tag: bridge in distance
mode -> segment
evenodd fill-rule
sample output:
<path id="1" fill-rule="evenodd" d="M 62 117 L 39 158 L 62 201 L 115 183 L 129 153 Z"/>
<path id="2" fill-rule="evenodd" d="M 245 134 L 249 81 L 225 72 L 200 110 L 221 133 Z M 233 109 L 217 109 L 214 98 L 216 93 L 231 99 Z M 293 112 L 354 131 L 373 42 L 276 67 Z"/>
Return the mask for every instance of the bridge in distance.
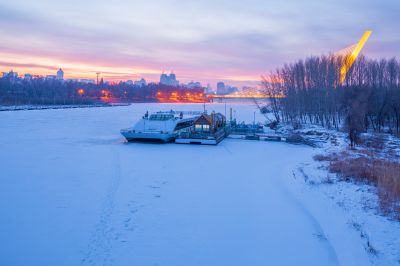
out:
<path id="1" fill-rule="evenodd" d="M 219 95 L 213 94 L 205 96 L 211 101 L 215 100 L 230 99 L 262 99 L 277 98 L 281 98 L 284 96 L 280 95 L 274 95 L 263 94 L 259 93 L 261 94 L 235 94 Z"/>
<path id="2" fill-rule="evenodd" d="M 358 43 L 354 44 L 339 51 L 334 54 L 335 57 L 344 57 L 344 62 L 340 70 L 340 82 L 344 83 L 347 73 L 354 63 L 359 55 L 365 44 L 371 35 L 372 31 L 366 31 L 361 38 Z M 243 93 L 237 93 L 222 95 L 211 94 L 206 96 L 210 101 L 214 101 L 214 99 L 220 100 L 225 99 L 261 99 L 278 98 L 282 98 L 285 96 L 280 94 L 278 95 L 273 95 L 267 94 L 257 90 L 252 91 Z"/>

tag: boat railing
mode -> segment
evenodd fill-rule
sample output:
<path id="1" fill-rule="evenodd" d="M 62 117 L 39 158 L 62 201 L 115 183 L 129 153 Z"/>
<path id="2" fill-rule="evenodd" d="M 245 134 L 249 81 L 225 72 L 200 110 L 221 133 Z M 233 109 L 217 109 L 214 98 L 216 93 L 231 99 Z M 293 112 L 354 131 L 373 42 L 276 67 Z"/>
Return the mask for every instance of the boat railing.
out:
<path id="1" fill-rule="evenodd" d="M 257 127 L 258 126 L 254 127 L 249 126 L 245 127 L 236 126 L 232 126 L 230 129 L 232 134 L 240 134 L 238 135 L 246 134 L 250 134 L 263 133 L 263 128 Z"/>
<path id="2" fill-rule="evenodd" d="M 204 113 L 200 111 L 174 111 L 174 113 L 179 115 L 180 114 L 182 113 L 184 115 L 188 115 L 199 116 Z"/>
<path id="3" fill-rule="evenodd" d="M 187 131 L 183 131 L 179 133 L 178 138 L 187 139 L 218 139 L 225 136 L 226 134 L 226 132 L 224 128 L 221 128 L 215 132 L 205 132 Z"/>

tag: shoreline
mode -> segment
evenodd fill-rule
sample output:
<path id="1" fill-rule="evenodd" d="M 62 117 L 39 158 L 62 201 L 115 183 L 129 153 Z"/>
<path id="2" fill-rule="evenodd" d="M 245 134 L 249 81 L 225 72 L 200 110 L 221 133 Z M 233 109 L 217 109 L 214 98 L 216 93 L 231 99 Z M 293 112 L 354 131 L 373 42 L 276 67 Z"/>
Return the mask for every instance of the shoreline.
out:
<path id="1" fill-rule="evenodd" d="M 60 109 L 64 109 L 85 108 L 106 107 L 107 107 L 129 106 L 133 103 L 116 103 L 114 104 L 83 104 L 61 105 L 27 105 L 1 106 L 0 104 L 0 112 L 11 111 L 18 111 L 37 110 Z"/>

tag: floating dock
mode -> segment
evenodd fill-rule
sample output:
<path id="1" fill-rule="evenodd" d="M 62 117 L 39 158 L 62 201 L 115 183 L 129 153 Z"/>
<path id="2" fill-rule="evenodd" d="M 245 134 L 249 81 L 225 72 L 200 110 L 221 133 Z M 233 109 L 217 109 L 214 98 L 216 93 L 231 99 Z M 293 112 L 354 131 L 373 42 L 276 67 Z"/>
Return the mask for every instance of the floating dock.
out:
<path id="1" fill-rule="evenodd" d="M 194 121 L 193 125 L 187 129 L 183 130 L 179 133 L 175 139 L 175 143 L 180 144 L 195 144 L 212 145 L 216 145 L 224 139 L 230 133 L 226 125 L 226 119 L 222 114 L 213 112 L 209 115 L 204 113 Z"/>

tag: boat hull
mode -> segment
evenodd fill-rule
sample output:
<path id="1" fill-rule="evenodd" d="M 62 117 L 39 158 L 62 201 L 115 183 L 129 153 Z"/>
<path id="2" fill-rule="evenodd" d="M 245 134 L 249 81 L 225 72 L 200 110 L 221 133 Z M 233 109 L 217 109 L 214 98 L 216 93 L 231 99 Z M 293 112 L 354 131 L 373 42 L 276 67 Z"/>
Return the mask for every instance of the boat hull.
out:
<path id="1" fill-rule="evenodd" d="M 224 139 L 228 134 L 226 130 L 227 129 L 219 129 L 218 131 L 214 133 L 182 132 L 176 137 L 175 142 L 175 143 L 180 144 L 193 144 L 212 145 L 216 145 Z"/>
<path id="2" fill-rule="evenodd" d="M 185 139 L 179 138 L 181 139 L 175 139 L 175 143 L 180 144 L 193 144 L 210 145 L 217 145 L 219 141 L 218 141 L 215 139 Z"/>
<path id="3" fill-rule="evenodd" d="M 121 133 L 125 138 L 128 142 L 158 142 L 165 143 L 170 142 L 174 140 L 176 136 L 176 134 L 168 133 L 145 132 L 135 132 L 128 130 L 121 130 Z"/>

